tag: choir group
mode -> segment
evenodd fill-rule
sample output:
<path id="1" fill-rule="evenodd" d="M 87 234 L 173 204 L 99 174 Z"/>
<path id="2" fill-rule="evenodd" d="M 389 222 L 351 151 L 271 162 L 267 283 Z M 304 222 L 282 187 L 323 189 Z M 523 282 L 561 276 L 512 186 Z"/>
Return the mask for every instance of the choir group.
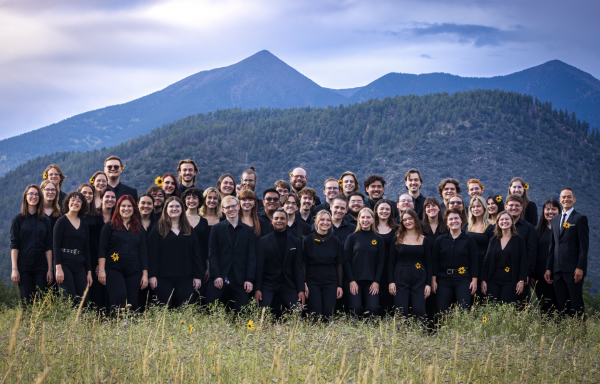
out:
<path id="1" fill-rule="evenodd" d="M 524 305 L 535 293 L 543 313 L 556 310 L 579 317 L 584 313 L 582 289 L 587 267 L 589 232 L 587 217 L 574 210 L 575 191 L 565 186 L 558 199 L 545 200 L 538 220 L 536 203 L 528 199 L 528 185 L 520 176 L 510 180 L 506 196 L 494 195 L 483 198 L 484 187 L 478 179 L 467 180 L 466 187 L 470 200 L 463 199 L 459 180 L 447 178 L 438 184 L 439 199 L 420 194 L 423 178 L 417 169 L 409 169 L 405 176 L 406 191 L 394 202 L 384 197 L 386 181 L 382 176 L 372 175 L 363 180 L 364 195 L 356 175 L 350 171 L 324 181 L 322 203 L 315 190 L 307 187 L 308 175 L 303 168 L 295 168 L 289 175 L 289 181 L 280 180 L 263 192 L 261 200 L 255 193 L 258 177 L 253 167 L 243 172 L 239 184 L 232 174 L 222 174 L 215 186 L 202 189 L 195 186 L 198 167 L 191 159 L 180 160 L 176 174 L 164 174 L 143 194 L 119 181 L 125 166 L 118 156 L 110 156 L 104 163 L 104 170 L 95 172 L 88 182 L 68 194 L 61 189 L 66 177 L 58 165 L 49 165 L 43 173 L 43 183 L 25 187 L 20 213 L 11 221 L 11 242 L 12 281 L 18 285 L 22 299 L 28 301 L 55 283 L 65 296 L 89 301 L 98 308 L 142 310 L 153 300 L 173 308 L 192 301 L 208 304 L 218 301 L 237 311 L 253 297 L 257 305 L 278 310 L 302 306 L 308 314 L 328 317 L 341 310 L 360 316 L 377 316 L 396 311 L 423 319 L 446 311 L 454 305 L 468 309 L 476 299 Z"/>

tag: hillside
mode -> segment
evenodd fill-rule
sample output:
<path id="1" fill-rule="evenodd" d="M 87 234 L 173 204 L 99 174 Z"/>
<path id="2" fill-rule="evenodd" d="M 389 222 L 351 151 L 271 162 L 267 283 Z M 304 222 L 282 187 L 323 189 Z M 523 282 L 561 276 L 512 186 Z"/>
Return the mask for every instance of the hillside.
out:
<path id="1" fill-rule="evenodd" d="M 242 110 L 238 108 L 190 116 L 114 147 L 98 149 L 88 152 L 66 152 L 38 157 L 7 173 L 0 181 L 4 192 L 0 198 L 0 276 L 5 280 L 10 270 L 8 234 L 11 219 L 17 212 L 25 185 L 41 182 L 41 173 L 49 163 L 59 163 L 67 177 L 64 184 L 65 190 L 72 190 L 102 167 L 104 159 L 114 153 L 125 160 L 124 182 L 144 191 L 156 176 L 175 171 L 179 159 L 193 158 L 200 168 L 197 185 L 205 188 L 214 185 L 221 174 L 230 172 L 237 177 L 251 165 L 256 166 L 259 177 L 258 190 L 262 191 L 278 179 L 284 179 L 295 166 L 303 166 L 309 173 L 309 185 L 321 191 L 320 184 L 329 177 L 337 177 L 347 170 L 355 171 L 361 181 L 371 173 L 385 175 L 387 196 L 394 199 L 404 190 L 403 177 L 407 169 L 414 167 L 421 169 L 425 181 L 423 191 L 425 196 L 437 196 L 436 185 L 444 177 L 455 177 L 464 184 L 469 178 L 479 178 L 486 187 L 486 196 L 497 193 L 505 196 L 509 180 L 514 176 L 523 176 L 530 185 L 530 197 L 540 205 L 548 198 L 557 197 L 561 187 L 571 185 L 577 193 L 577 209 L 590 217 L 591 233 L 590 278 L 597 281 L 594 290 L 600 285 L 599 231 L 594 218 L 600 214 L 600 209 L 594 201 L 600 178 L 600 137 L 596 129 L 590 136 L 588 124 L 551 109 L 550 105 L 521 94 L 481 90 L 461 93 L 398 97 L 352 105 L 348 107 Z"/>

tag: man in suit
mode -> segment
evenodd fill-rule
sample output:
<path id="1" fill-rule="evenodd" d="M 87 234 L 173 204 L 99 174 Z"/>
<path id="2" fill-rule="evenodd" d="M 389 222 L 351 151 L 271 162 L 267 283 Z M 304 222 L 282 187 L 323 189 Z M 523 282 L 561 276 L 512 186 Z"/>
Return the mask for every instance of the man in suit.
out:
<path id="1" fill-rule="evenodd" d="M 582 291 L 584 280 L 587 270 L 587 262 L 589 246 L 589 230 L 587 217 L 574 210 L 573 206 L 576 201 L 573 190 L 568 187 L 561 189 L 560 202 L 563 208 L 563 214 L 552 218 L 551 225 L 552 230 L 548 261 L 544 278 L 549 284 L 553 284 L 559 309 L 563 313 L 582 317 L 585 312 Z"/>
<path id="2" fill-rule="evenodd" d="M 207 302 L 212 303 L 219 300 L 225 304 L 231 302 L 234 310 L 238 311 L 248 303 L 248 294 L 252 291 L 256 273 L 256 257 L 255 238 L 253 228 L 243 223 L 239 218 L 240 203 L 236 197 L 229 195 L 222 199 L 221 207 L 226 219 L 214 225 L 211 231 L 209 241 L 209 261 L 211 280 L 208 284 L 207 294 Z"/>
<path id="3" fill-rule="evenodd" d="M 128 186 L 120 182 L 120 176 L 123 170 L 123 166 L 122 161 L 119 157 L 112 155 L 107 158 L 104 163 L 104 171 L 108 178 L 108 185 L 115 193 L 117 202 L 121 197 L 125 195 L 129 195 L 133 197 L 136 202 L 138 201 L 138 194 L 136 189 Z"/>
<path id="4" fill-rule="evenodd" d="M 290 309 L 299 302 L 304 306 L 305 298 L 304 294 L 305 288 L 303 267 L 301 257 L 301 240 L 293 236 L 286 231 L 287 223 L 287 216 L 284 210 L 280 208 L 272 214 L 272 221 L 273 231 L 258 240 L 256 284 L 254 297 L 257 304 L 261 307 L 271 307 L 274 298 L 278 297 L 285 308 Z"/>

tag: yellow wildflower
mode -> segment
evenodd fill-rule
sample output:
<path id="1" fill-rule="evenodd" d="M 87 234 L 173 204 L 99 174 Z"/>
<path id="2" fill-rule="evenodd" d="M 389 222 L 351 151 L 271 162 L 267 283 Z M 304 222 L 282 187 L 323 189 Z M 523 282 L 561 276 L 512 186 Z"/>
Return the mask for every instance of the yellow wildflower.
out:
<path id="1" fill-rule="evenodd" d="M 563 226 L 565 229 L 569 229 L 570 228 L 570 224 L 568 222 L 564 222 Z"/>
<path id="2" fill-rule="evenodd" d="M 524 190 L 528 190 L 529 188 L 529 184 L 525 184 L 524 189 Z"/>
<path id="3" fill-rule="evenodd" d="M 123 163 L 121 166 L 122 171 L 123 170 L 125 169 L 125 165 Z"/>
<path id="4" fill-rule="evenodd" d="M 506 271 L 508 273 L 510 270 L 509 266 L 508 268 L 507 266 L 505 269 L 505 273 Z"/>
<path id="5" fill-rule="evenodd" d="M 417 269 L 420 269 L 421 268 L 421 264 L 419 263 L 418 263 L 415 265 Z"/>
<path id="6" fill-rule="evenodd" d="M 117 254 L 116 252 L 112 254 L 111 257 L 115 262 L 119 260 L 119 257 L 118 252 Z"/>
<path id="7" fill-rule="evenodd" d="M 95 181 L 96 180 L 92 177 L 93 178 L 89 178 L 91 179 L 89 180 L 91 185 L 93 185 Z"/>
<path id="8" fill-rule="evenodd" d="M 502 202 L 502 197 L 501 196 L 497 196 L 495 200 L 497 201 L 495 202 Z"/>
<path id="9" fill-rule="evenodd" d="M 252 320 L 249 320 L 248 324 L 247 325 L 247 329 L 251 331 L 255 330 L 255 328 L 254 324 Z"/>
<path id="10" fill-rule="evenodd" d="M 459 275 L 460 274 L 464 274 L 466 272 L 464 267 L 460 267 L 458 270 Z"/>
<path id="11" fill-rule="evenodd" d="M 155 185 L 159 187 L 162 187 L 164 182 L 164 179 L 160 176 L 155 179 Z"/>
<path id="12" fill-rule="evenodd" d="M 377 242 L 374 238 L 371 243 L 373 245 L 377 245 Z"/>
<path id="13" fill-rule="evenodd" d="M 487 323 L 487 319 L 488 321 L 487 317 L 483 317 L 482 321 L 485 323 Z"/>

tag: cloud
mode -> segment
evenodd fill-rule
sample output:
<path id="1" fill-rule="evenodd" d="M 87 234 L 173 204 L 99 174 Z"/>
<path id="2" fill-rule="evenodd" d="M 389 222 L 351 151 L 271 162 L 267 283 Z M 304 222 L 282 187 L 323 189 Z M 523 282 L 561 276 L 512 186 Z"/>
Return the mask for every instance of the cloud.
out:
<path id="1" fill-rule="evenodd" d="M 423 58 L 428 59 L 432 59 L 432 57 L 428 54 L 421 54 L 420 57 Z"/>
<path id="2" fill-rule="evenodd" d="M 523 40 L 524 34 L 523 28 L 518 26 L 515 31 L 508 31 L 493 27 L 483 25 L 465 24 L 445 23 L 439 24 L 435 23 L 425 27 L 415 28 L 410 31 L 417 37 L 432 35 L 446 35 L 453 36 L 458 39 L 458 42 L 463 44 L 470 43 L 477 47 L 492 46 L 498 46 L 504 43 Z"/>
<path id="3" fill-rule="evenodd" d="M 18 12 L 35 13 L 51 11 L 63 12 L 66 11 L 76 11 L 103 10 L 108 11 L 132 9 L 144 7 L 145 8 L 166 0 L 0 0 L 0 10 Z"/>

